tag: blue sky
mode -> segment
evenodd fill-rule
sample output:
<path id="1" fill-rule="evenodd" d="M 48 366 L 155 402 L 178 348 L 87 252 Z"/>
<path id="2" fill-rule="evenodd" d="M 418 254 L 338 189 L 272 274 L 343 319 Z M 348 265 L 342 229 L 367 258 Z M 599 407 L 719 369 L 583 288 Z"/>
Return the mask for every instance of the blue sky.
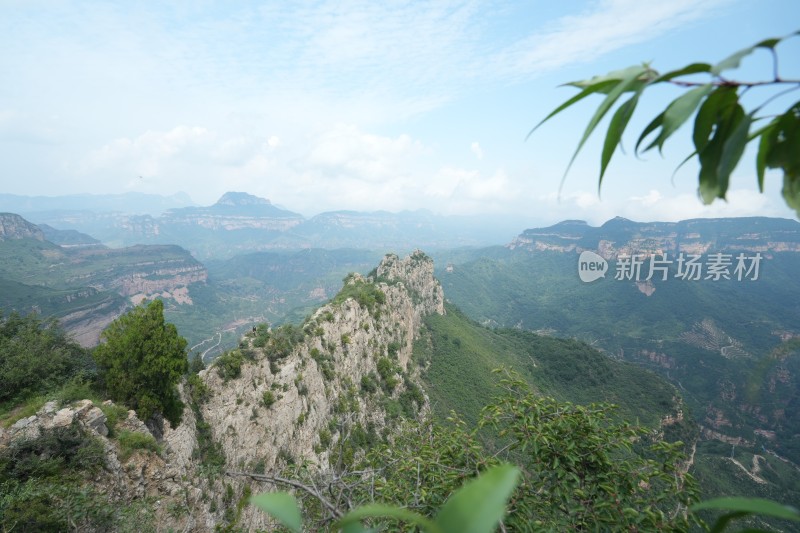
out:
<path id="1" fill-rule="evenodd" d="M 767 194 L 757 194 L 752 159 L 746 157 L 734 173 L 728 201 L 702 207 L 696 195 L 696 167 L 688 165 L 671 180 L 673 169 L 690 151 L 688 127 L 680 131 L 663 156 L 649 154 L 642 160 L 618 152 L 597 195 L 600 136 L 585 146 L 558 194 L 563 173 L 596 102 L 588 103 L 551 121 L 526 140 L 529 129 L 574 91 L 558 85 L 646 61 L 662 72 L 698 60 L 713 62 L 766 37 L 785 35 L 800 28 L 800 4 L 795 0 L 618 0 L 543 2 L 446 1 L 148 2 L 0 1 L 0 192 L 34 195 L 139 191 L 169 195 L 184 190 L 196 202 L 208 206 L 227 190 L 246 191 L 308 216 L 331 209 L 397 210 L 425 208 L 443 214 L 504 213 L 528 217 L 533 226 L 575 217 L 597 223 L 618 215 L 642 221 L 741 215 L 793 216 L 780 199 L 780 175 L 769 173 Z M 639 130 L 678 92 L 664 88 L 642 102 L 624 144 L 632 145 Z M 800 77 L 800 37 L 779 48 L 784 77 Z M 770 57 L 755 53 L 734 77 L 763 79 L 770 77 Z"/>

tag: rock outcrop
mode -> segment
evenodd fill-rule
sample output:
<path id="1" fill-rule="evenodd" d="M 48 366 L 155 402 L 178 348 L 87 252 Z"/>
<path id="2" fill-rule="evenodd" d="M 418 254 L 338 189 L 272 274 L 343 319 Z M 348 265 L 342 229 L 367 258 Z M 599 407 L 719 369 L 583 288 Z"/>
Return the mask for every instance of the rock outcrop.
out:
<path id="1" fill-rule="evenodd" d="M 388 255 L 370 277 L 350 274 L 341 293 L 332 302 L 318 309 L 300 328 L 279 328 L 269 334 L 261 329 L 248 334 L 235 351 L 224 356 L 239 364 L 234 373 L 214 364 L 180 389 L 186 406 L 180 424 L 173 429 L 166 421 L 154 435 L 160 437 L 160 452 L 142 450 L 124 454 L 119 437 L 123 431 L 152 435 L 132 410 L 112 427 L 102 409 L 87 399 L 64 407 L 50 401 L 33 416 L 21 419 L 6 429 L 0 429 L 0 450 L 20 439 L 35 438 L 50 428 L 77 424 L 104 444 L 107 464 L 93 482 L 96 489 L 124 505 L 150 496 L 160 528 L 177 530 L 212 531 L 218 526 L 234 525 L 247 531 L 269 528 L 266 514 L 244 504 L 247 494 L 274 489 L 246 477 L 226 475 L 230 471 L 279 474 L 288 462 L 304 462 L 321 471 L 327 471 L 336 444 L 357 429 L 377 434 L 399 422 L 396 413 L 389 415 L 386 406 L 411 389 L 421 392 L 413 404 L 417 417 L 428 412 L 427 399 L 420 390 L 419 366 L 412 361 L 412 347 L 425 315 L 444 312 L 443 290 L 433 276 L 433 261 L 419 251 L 405 258 Z M 224 464 L 210 465 L 203 450 L 214 449 Z M 293 335 L 289 345 L 277 342 L 287 331 Z M 381 381 L 383 387 L 364 390 L 371 380 Z"/>
<path id="2" fill-rule="evenodd" d="M 40 228 L 29 222 L 19 215 L 11 213 L 0 213 L 0 241 L 16 239 L 24 239 L 29 238 L 44 241 L 44 235 Z"/>

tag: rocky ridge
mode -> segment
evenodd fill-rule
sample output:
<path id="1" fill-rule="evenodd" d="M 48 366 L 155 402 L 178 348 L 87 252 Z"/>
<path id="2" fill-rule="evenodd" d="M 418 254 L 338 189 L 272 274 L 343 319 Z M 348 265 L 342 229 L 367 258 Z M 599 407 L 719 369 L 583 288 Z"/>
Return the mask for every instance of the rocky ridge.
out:
<path id="1" fill-rule="evenodd" d="M 236 350 L 224 356 L 238 365 L 235 373 L 221 361 L 200 372 L 193 381 L 180 387 L 186 407 L 180 424 L 173 429 L 165 420 L 162 427 L 149 429 L 131 412 L 112 429 L 100 407 L 87 400 L 61 408 L 51 401 L 32 416 L 20 420 L 6 430 L 0 429 L 0 449 L 58 426 L 79 424 L 103 443 L 106 450 L 105 470 L 91 483 L 121 505 L 149 496 L 160 529 L 212 531 L 218 526 L 234 525 L 247 531 L 268 528 L 267 516 L 243 503 L 248 495 L 275 488 L 245 477 L 225 474 L 229 472 L 255 472 L 276 475 L 290 462 L 305 462 L 322 472 L 329 469 L 333 449 L 356 430 L 377 435 L 399 422 L 398 414 L 387 412 L 407 391 L 420 390 L 419 367 L 412 360 L 412 347 L 425 315 L 444 312 L 443 290 L 433 275 L 433 261 L 419 251 L 405 258 L 388 255 L 370 276 L 350 275 L 340 295 L 308 317 L 302 327 L 302 340 L 296 339 L 289 348 L 276 342 L 285 327 L 266 334 L 262 328 L 247 335 Z M 123 429 L 159 436 L 161 453 L 139 450 L 123 460 L 116 436 Z M 216 449 L 224 460 L 224 466 L 209 464 L 200 449 Z M 429 409 L 423 393 L 412 404 L 416 415 L 423 416 Z M 386 387 L 365 391 L 364 381 L 384 380 Z"/>

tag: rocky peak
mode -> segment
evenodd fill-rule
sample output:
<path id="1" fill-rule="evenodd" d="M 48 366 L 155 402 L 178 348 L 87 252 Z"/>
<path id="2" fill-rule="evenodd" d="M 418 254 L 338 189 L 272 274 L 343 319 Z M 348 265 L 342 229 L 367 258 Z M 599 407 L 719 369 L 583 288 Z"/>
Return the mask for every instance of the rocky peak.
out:
<path id="1" fill-rule="evenodd" d="M 32 238 L 40 241 L 44 241 L 44 235 L 39 227 L 29 222 L 19 215 L 11 213 L 0 213 L 0 241 L 7 240 Z"/>
<path id="2" fill-rule="evenodd" d="M 418 297 L 418 303 L 423 314 L 437 313 L 444 314 L 444 297 L 442 287 L 434 277 L 434 265 L 433 260 L 421 251 L 417 250 L 401 260 L 396 254 L 390 254 L 384 257 L 376 270 L 377 280 L 383 279 L 403 283 L 413 296 Z"/>
<path id="3" fill-rule="evenodd" d="M 227 192 L 217 201 L 216 205 L 225 206 L 241 206 L 264 205 L 271 205 L 271 202 L 267 199 L 262 198 L 242 192 Z"/>

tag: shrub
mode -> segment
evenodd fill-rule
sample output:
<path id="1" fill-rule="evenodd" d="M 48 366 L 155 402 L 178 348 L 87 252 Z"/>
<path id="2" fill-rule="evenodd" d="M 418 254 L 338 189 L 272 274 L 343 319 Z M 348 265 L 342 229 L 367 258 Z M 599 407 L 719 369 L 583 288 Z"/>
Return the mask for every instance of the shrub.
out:
<path id="1" fill-rule="evenodd" d="M 399 382 L 398 378 L 395 376 L 398 370 L 396 366 L 389 358 L 383 357 L 378 359 L 377 365 L 377 369 L 385 387 L 389 392 L 393 391 Z"/>
<path id="2" fill-rule="evenodd" d="M 125 430 L 120 433 L 118 439 L 121 449 L 121 459 L 125 461 L 137 450 L 143 450 L 158 454 L 161 450 L 156 440 L 151 434 Z"/>
<path id="3" fill-rule="evenodd" d="M 239 350 L 234 350 L 232 351 L 226 352 L 220 356 L 214 361 L 214 365 L 217 369 L 218 375 L 225 381 L 226 381 L 240 377 L 241 373 L 241 369 L 244 358 L 242 354 Z"/>
<path id="4" fill-rule="evenodd" d="M 319 433 L 319 439 L 320 445 L 323 449 L 327 450 L 332 442 L 332 438 L 331 434 L 329 430 L 324 427 Z"/>
<path id="5" fill-rule="evenodd" d="M 87 380 L 93 379 L 95 374 L 95 365 L 88 351 L 69 339 L 61 327 L 53 320 L 43 320 L 34 314 L 23 317 L 16 313 L 11 313 L 4 317 L 0 311 L 0 384 L 0 402 L 17 401 L 39 394 L 43 394 L 56 389 L 74 378 L 82 376 Z"/>
<path id="6" fill-rule="evenodd" d="M 273 404 L 277 402 L 279 398 L 270 390 L 264 392 L 262 399 L 265 407 L 270 408 Z"/>
<path id="7" fill-rule="evenodd" d="M 376 392 L 377 388 L 377 384 L 374 375 L 363 375 L 361 379 L 360 386 L 362 391 L 370 394 Z"/>

